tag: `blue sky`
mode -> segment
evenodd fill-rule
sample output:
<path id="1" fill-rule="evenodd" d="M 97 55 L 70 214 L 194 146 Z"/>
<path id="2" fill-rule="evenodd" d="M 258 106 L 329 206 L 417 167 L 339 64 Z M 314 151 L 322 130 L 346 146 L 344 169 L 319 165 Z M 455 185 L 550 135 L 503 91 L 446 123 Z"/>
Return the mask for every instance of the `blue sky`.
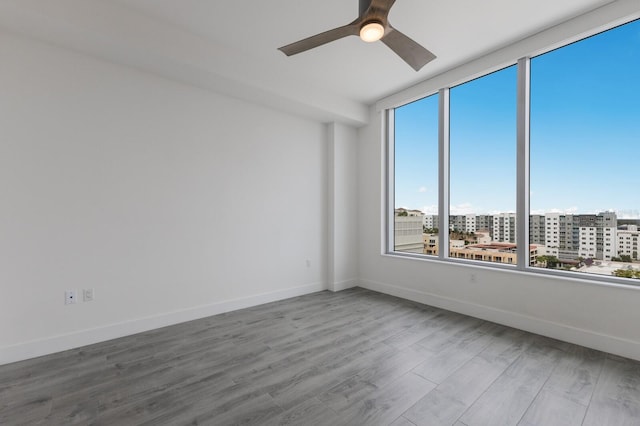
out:
<path id="1" fill-rule="evenodd" d="M 533 213 L 557 211 L 572 213 L 592 213 L 607 210 L 618 210 L 620 217 L 640 217 L 640 20 L 531 59 L 531 209 Z M 480 214 L 516 211 L 516 70 L 513 66 L 451 89 L 451 190 L 451 214 L 475 213 Z M 420 209 L 429 214 L 437 213 L 437 122 L 438 100 L 435 95 L 396 109 L 396 206 Z"/>

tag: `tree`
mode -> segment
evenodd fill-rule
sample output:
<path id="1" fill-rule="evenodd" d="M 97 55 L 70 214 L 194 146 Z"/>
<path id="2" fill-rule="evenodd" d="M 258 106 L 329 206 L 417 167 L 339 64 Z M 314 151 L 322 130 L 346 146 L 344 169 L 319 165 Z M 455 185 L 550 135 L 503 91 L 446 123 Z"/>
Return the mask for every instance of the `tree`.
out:
<path id="1" fill-rule="evenodd" d="M 557 257 L 548 255 L 542 255 L 537 257 L 537 262 L 540 264 L 544 264 L 546 268 L 555 268 L 557 267 L 559 263 L 559 259 Z"/>
<path id="2" fill-rule="evenodd" d="M 628 278 L 640 279 L 640 271 L 635 270 L 631 269 L 618 269 L 614 271 L 611 274 L 617 277 Z"/>
<path id="3" fill-rule="evenodd" d="M 402 211 L 398 213 L 399 218 L 400 217 L 404 217 L 408 216 L 408 212 L 406 211 Z"/>
<path id="4" fill-rule="evenodd" d="M 628 263 L 632 262 L 631 256 L 629 255 L 621 255 L 620 258 L 622 262 L 628 262 Z"/>

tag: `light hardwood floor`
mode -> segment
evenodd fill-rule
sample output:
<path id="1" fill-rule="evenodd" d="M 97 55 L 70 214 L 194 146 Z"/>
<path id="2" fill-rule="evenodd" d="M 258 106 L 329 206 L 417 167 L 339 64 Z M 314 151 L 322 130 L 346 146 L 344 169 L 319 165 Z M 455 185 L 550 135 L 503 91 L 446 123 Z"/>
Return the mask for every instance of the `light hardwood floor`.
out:
<path id="1" fill-rule="evenodd" d="M 199 424 L 222 425 L 243 424 L 266 425 L 454 425 L 458 426 L 537 425 L 640 425 L 640 363 L 443 310 L 357 288 L 337 293 L 322 292 L 246 309 L 26 361 L 0 366 L 0 425 L 93 425 L 176 425 Z"/>

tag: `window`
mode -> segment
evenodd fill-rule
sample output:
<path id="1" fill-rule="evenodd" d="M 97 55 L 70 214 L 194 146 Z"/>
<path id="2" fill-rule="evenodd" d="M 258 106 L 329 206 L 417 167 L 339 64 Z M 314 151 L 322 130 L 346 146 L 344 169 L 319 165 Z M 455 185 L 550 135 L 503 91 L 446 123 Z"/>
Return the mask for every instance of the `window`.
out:
<path id="1" fill-rule="evenodd" d="M 395 139 L 394 150 L 395 155 L 394 172 L 394 250 L 400 252 L 433 255 L 437 255 L 438 207 L 438 95 L 436 94 L 396 109 L 394 116 Z"/>
<path id="2" fill-rule="evenodd" d="M 637 240 L 640 233 L 640 178 L 636 163 L 640 155 L 640 83 L 640 20 L 632 22 L 535 57 L 519 59 L 517 64 L 450 88 L 442 88 L 439 93 L 389 111 L 390 218 L 391 236 L 388 251 L 425 255 L 452 262 L 491 262 L 497 267 L 577 276 L 629 284 L 640 284 L 640 263 Z M 449 230 L 437 229 L 439 223 L 448 223 Z"/>
<path id="3" fill-rule="evenodd" d="M 640 193 L 630 189 L 640 187 L 640 177 L 632 164 L 624 159 L 640 158 L 640 101 L 640 82 L 638 78 L 640 63 L 640 21 L 636 21 L 531 59 L 530 158 L 531 214 L 542 214 L 561 211 L 562 216 L 573 219 L 564 231 L 571 232 L 571 228 L 584 229 L 591 238 L 582 240 L 578 245 L 569 247 L 569 241 L 559 240 L 558 250 L 562 252 L 558 260 L 565 267 L 590 274 L 612 274 L 618 269 L 632 266 L 640 271 L 640 265 L 624 264 L 611 260 L 618 257 L 614 250 L 605 255 L 604 248 L 614 242 L 619 220 L 632 220 L 637 226 L 637 210 L 640 206 Z M 567 160 L 571 160 L 571 173 L 564 170 Z M 534 267 L 549 267 L 541 263 L 533 263 Z M 538 249 L 556 255 L 544 246 Z M 594 265 L 596 261 L 610 261 L 605 264 Z M 580 253 L 589 255 L 586 259 Z"/>
<path id="4" fill-rule="evenodd" d="M 450 221 L 453 225 L 450 234 L 450 253 L 460 250 L 470 253 L 481 250 L 494 254 L 515 248 L 516 240 L 515 224 L 516 196 L 516 67 L 512 66 L 450 89 L 450 174 Z M 468 219 L 462 223 L 468 226 L 457 226 L 459 217 L 474 218 L 477 214 L 493 216 L 493 226 L 477 227 L 477 221 Z M 475 257 L 488 262 L 511 263 L 511 259 L 507 260 L 500 256 Z"/>

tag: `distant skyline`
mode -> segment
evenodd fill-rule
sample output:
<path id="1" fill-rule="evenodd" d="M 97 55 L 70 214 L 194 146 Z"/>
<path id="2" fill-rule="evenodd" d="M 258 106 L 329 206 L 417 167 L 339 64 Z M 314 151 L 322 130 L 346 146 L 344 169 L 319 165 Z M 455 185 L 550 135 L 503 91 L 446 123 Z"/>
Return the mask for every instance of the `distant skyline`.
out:
<path id="1" fill-rule="evenodd" d="M 640 218 L 640 52 L 640 20 L 534 58 L 531 62 L 531 140 L 530 195 L 531 215 L 554 212 L 580 214 L 616 211 L 620 218 Z M 516 211 L 516 70 L 513 66 L 451 89 L 450 214 L 491 214 Z M 437 180 L 438 96 L 434 95 L 396 109 L 396 206 L 418 209 L 428 214 L 437 214 L 438 194 Z"/>

